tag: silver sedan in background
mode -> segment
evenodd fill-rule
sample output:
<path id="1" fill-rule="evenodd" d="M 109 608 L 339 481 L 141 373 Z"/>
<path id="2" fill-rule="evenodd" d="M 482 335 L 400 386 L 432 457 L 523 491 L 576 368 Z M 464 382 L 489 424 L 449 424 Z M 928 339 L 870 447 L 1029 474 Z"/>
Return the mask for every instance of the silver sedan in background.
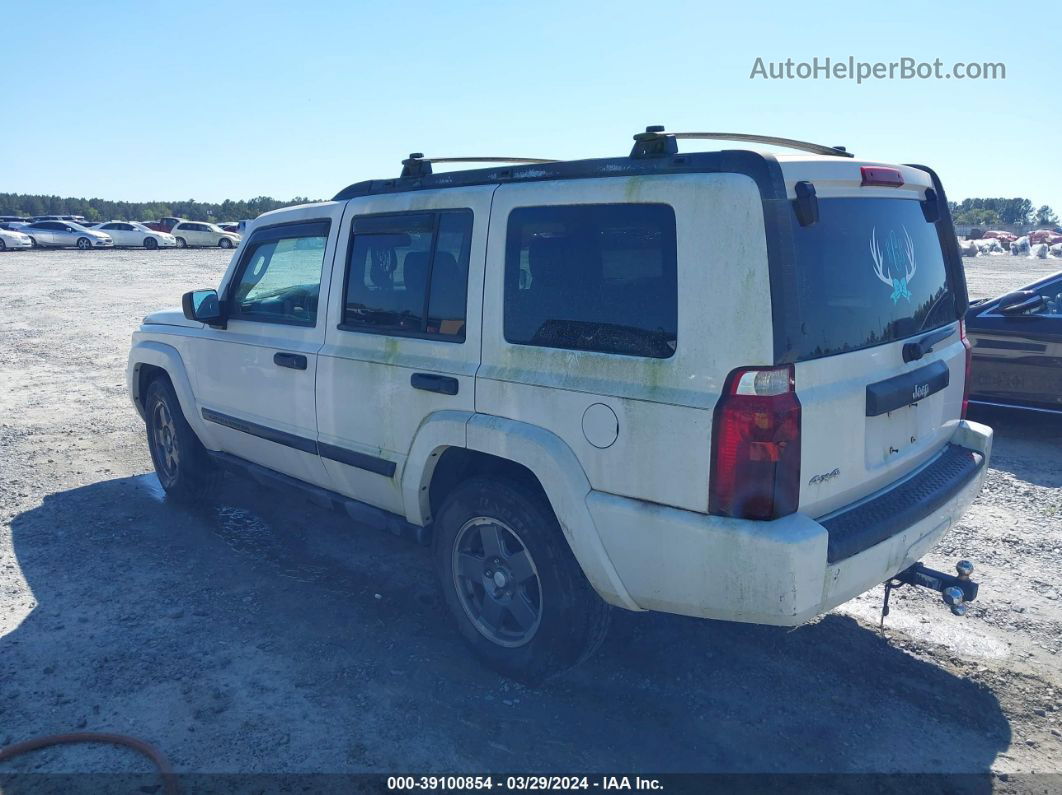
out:
<path id="1" fill-rule="evenodd" d="M 39 221 L 22 227 L 20 231 L 30 237 L 34 246 L 51 247 L 76 247 L 83 250 L 106 247 L 113 248 L 114 244 L 113 239 L 106 234 L 70 221 Z"/>
<path id="2" fill-rule="evenodd" d="M 4 224 L 0 224 L 0 251 L 32 247 L 32 242 L 29 237 L 15 228 L 13 229 L 7 228 Z"/>

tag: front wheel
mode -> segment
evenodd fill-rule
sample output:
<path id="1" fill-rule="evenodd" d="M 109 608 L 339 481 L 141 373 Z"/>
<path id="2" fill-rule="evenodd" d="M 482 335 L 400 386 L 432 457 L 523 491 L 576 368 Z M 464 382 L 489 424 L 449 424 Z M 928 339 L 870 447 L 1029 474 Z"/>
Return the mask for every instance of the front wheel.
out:
<path id="1" fill-rule="evenodd" d="M 144 242 L 144 247 L 149 250 L 154 250 L 158 248 L 158 241 L 152 237 L 147 237 Z"/>
<path id="2" fill-rule="evenodd" d="M 183 248 L 187 248 L 187 243 L 185 239 L 181 237 L 176 237 L 177 247 Z"/>
<path id="3" fill-rule="evenodd" d="M 200 499 L 208 497 L 212 492 L 217 480 L 217 469 L 185 418 L 173 387 L 166 378 L 160 377 L 151 382 L 146 392 L 144 402 L 149 450 L 160 483 L 167 492 L 181 499 Z"/>
<path id="4" fill-rule="evenodd" d="M 231 249 L 233 245 L 232 241 L 227 238 L 221 238 L 219 242 L 219 247 L 225 249 Z"/>
<path id="5" fill-rule="evenodd" d="M 31 236 L 30 239 L 32 248 L 38 248 L 39 246 L 38 242 L 37 242 L 36 238 L 35 238 Z"/>
<path id="6" fill-rule="evenodd" d="M 473 478 L 458 486 L 444 502 L 436 518 L 433 555 L 444 598 L 463 638 L 486 666 L 506 676 L 533 685 L 588 658 L 601 643 L 608 628 L 609 607 L 593 590 L 575 559 L 552 510 L 543 494 L 520 483 L 501 479 Z"/>
<path id="7" fill-rule="evenodd" d="M 7 246 L 6 247 L 6 243 L 1 237 L 0 240 L 0 252 L 5 251 Z"/>
<path id="8" fill-rule="evenodd" d="M 90 249 L 92 245 L 90 239 L 82 237 L 78 239 L 76 245 L 79 250 L 86 250 Z"/>

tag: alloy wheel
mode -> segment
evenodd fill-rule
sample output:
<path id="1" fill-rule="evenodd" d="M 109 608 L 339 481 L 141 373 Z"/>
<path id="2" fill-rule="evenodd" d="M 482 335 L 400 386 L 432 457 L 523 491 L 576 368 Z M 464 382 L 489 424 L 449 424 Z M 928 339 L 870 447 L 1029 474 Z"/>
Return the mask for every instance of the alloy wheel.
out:
<path id="1" fill-rule="evenodd" d="M 474 517 L 463 525 L 455 537 L 452 559 L 454 584 L 463 610 L 481 635 L 500 646 L 515 647 L 528 643 L 539 628 L 542 615 L 541 581 L 529 550 L 514 530 L 496 517 Z"/>
<path id="2" fill-rule="evenodd" d="M 180 456 L 177 437 L 177 430 L 172 416 L 165 402 L 158 401 L 155 405 L 152 415 L 152 433 L 157 455 L 157 462 L 163 476 L 171 482 L 176 478 L 180 461 Z"/>

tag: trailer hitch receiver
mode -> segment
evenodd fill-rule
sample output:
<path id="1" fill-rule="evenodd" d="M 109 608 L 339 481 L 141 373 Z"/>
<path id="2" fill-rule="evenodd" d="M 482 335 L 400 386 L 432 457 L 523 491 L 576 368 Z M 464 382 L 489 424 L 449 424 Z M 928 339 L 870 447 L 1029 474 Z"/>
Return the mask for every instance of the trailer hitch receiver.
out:
<path id="1" fill-rule="evenodd" d="M 967 612 L 967 603 L 975 600 L 978 593 L 978 584 L 971 579 L 973 564 L 966 560 L 961 560 L 956 565 L 956 574 L 952 575 L 929 568 L 919 562 L 898 573 L 885 583 L 885 591 L 881 617 L 881 624 L 889 613 L 889 598 L 891 590 L 906 585 L 924 587 L 938 592 L 953 614 L 961 616 Z"/>

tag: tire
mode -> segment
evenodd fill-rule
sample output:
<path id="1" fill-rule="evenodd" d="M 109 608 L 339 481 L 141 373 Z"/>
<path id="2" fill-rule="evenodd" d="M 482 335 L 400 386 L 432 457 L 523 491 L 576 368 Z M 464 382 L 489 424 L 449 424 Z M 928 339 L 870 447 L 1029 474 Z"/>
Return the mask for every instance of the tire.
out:
<path id="1" fill-rule="evenodd" d="M 433 545 L 434 566 L 448 607 L 463 638 L 485 667 L 532 686 L 587 659 L 603 641 L 608 628 L 610 609 L 585 578 L 544 495 L 520 483 L 503 479 L 473 478 L 459 485 L 445 500 L 435 519 Z"/>
<path id="2" fill-rule="evenodd" d="M 40 245 L 35 238 L 31 236 L 30 238 L 31 242 L 31 246 L 32 248 L 36 248 L 40 247 Z"/>
<path id="3" fill-rule="evenodd" d="M 0 239 L 0 252 L 5 251 L 7 247 L 5 242 L 1 237 Z"/>
<path id="4" fill-rule="evenodd" d="M 167 377 L 157 377 L 149 384 L 144 398 L 146 431 L 150 453 L 159 481 L 168 494 L 186 501 L 209 499 L 215 490 L 218 479 L 218 470 L 183 415 L 175 392 Z"/>
<path id="5" fill-rule="evenodd" d="M 185 239 L 181 237 L 176 237 L 177 246 L 180 248 L 187 248 L 187 243 Z"/>
<path id="6" fill-rule="evenodd" d="M 89 250 L 92 246 L 91 241 L 87 238 L 82 237 L 77 239 L 76 245 L 79 250 Z"/>
<path id="7" fill-rule="evenodd" d="M 158 249 L 158 241 L 153 237 L 147 237 L 144 241 L 144 248 L 149 250 L 153 250 Z"/>
<path id="8" fill-rule="evenodd" d="M 220 248 L 227 249 L 231 249 L 233 245 L 231 240 L 227 238 L 221 238 L 218 244 Z"/>

